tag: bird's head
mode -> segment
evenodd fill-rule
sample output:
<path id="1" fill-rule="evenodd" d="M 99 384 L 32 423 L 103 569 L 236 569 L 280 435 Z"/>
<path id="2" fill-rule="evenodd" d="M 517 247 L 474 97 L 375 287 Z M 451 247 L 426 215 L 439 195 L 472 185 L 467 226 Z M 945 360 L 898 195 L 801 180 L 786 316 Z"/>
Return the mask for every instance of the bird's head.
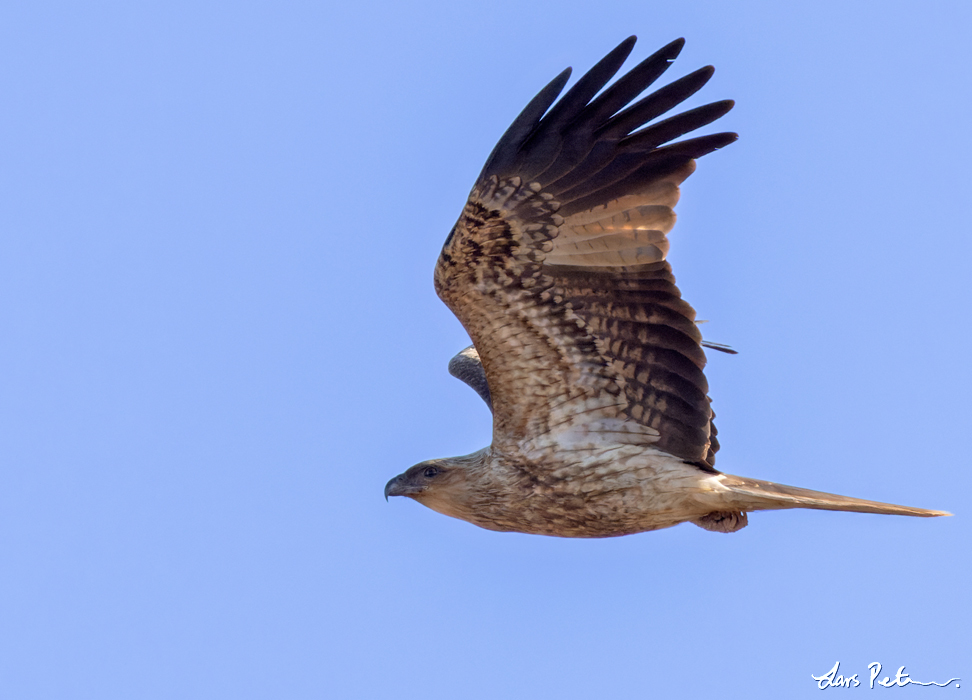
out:
<path id="1" fill-rule="evenodd" d="M 469 511 L 473 505 L 471 501 L 476 497 L 480 472 L 479 468 L 484 462 L 483 451 L 464 457 L 429 460 L 416 465 L 390 480 L 386 485 L 384 491 L 386 499 L 391 496 L 407 496 L 438 512 L 465 520 L 469 519 Z"/>
<path id="2" fill-rule="evenodd" d="M 384 493 L 387 501 L 389 496 L 406 496 L 421 501 L 424 495 L 444 486 L 447 482 L 455 480 L 454 469 L 443 464 L 443 460 L 430 460 L 416 465 L 390 480 L 385 486 Z"/>

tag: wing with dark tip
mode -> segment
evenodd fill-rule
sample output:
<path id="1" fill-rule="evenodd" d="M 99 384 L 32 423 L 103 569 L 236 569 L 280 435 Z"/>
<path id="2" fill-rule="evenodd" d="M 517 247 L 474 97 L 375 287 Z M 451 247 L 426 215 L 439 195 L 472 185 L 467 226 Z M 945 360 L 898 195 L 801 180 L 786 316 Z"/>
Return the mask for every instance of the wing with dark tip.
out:
<path id="1" fill-rule="evenodd" d="M 494 413 L 494 448 L 513 450 L 582 426 L 587 433 L 602 432 L 617 440 L 649 444 L 708 469 L 718 448 L 703 368 L 706 360 L 692 307 L 682 300 L 666 259 L 680 183 L 694 171 L 696 159 L 736 140 L 735 134 L 720 133 L 673 141 L 725 115 L 733 102 L 719 101 L 650 123 L 698 91 L 712 75 L 712 68 L 703 68 L 646 96 L 639 97 L 670 65 L 685 42 L 673 41 L 608 86 L 635 44 L 632 36 L 600 61 L 555 103 L 570 74 L 565 71 L 532 100 L 500 140 L 484 166 L 460 218 L 445 243 L 434 273 L 437 292 L 467 329 L 481 358 Z"/>

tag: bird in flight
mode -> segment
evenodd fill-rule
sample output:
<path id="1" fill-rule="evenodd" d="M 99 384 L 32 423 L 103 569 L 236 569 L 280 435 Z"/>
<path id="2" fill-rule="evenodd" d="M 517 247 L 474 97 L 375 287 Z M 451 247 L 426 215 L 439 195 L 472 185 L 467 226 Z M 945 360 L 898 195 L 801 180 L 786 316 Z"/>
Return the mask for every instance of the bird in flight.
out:
<path id="1" fill-rule="evenodd" d="M 720 473 L 714 466 L 719 444 L 704 370 L 705 348 L 728 349 L 702 340 L 692 307 L 682 299 L 666 258 L 680 184 L 694 171 L 697 159 L 734 142 L 737 134 L 727 132 L 675 140 L 720 118 L 732 108 L 732 101 L 718 101 L 653 122 L 699 90 L 713 74 L 713 67 L 703 68 L 637 99 L 673 62 L 685 42 L 680 38 L 656 52 L 607 87 L 636 43 L 633 36 L 621 43 L 557 100 L 571 73 L 567 68 L 533 98 L 500 139 L 476 181 L 458 222 L 447 236 L 434 272 L 435 291 L 462 323 L 474 344 L 451 360 L 449 370 L 476 390 L 493 411 L 493 444 L 470 455 L 420 462 L 387 483 L 384 496 L 407 496 L 436 511 L 488 529 L 567 537 L 609 537 L 654 530 L 689 522 L 711 531 L 732 532 L 745 527 L 749 511 L 799 508 L 937 517 L 948 513 L 857 499 Z"/>

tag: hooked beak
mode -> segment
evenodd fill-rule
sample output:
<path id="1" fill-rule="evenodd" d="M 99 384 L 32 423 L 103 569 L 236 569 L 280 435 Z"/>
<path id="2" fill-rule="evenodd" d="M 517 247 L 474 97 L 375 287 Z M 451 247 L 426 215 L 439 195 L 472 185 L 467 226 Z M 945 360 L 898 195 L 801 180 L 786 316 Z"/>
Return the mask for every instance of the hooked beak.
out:
<path id="1" fill-rule="evenodd" d="M 389 480 L 384 489 L 384 495 L 387 502 L 390 496 L 401 496 L 406 495 L 404 487 L 404 483 L 403 475 L 399 475 Z"/>

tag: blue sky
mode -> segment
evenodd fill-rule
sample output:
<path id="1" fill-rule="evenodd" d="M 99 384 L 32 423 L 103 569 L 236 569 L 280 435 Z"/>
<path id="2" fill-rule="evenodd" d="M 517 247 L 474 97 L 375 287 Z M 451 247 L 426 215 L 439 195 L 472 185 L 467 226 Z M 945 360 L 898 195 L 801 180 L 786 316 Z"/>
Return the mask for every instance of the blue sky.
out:
<path id="1" fill-rule="evenodd" d="M 0 696 L 12 698 L 498 698 L 799 697 L 837 694 L 953 695 L 954 688 L 866 689 L 867 664 L 876 661 L 924 681 L 971 676 L 969 541 L 970 326 L 969 223 L 971 12 L 967 3 L 738 2 L 377 3 L 366 0 L 334 7 L 318 3 L 23 3 L 0 10 Z M 689 106 L 728 97 L 738 102 L 719 128 L 740 132 L 739 142 L 705 158 L 684 187 L 671 258 L 680 288 L 705 319 L 708 338 L 736 346 L 739 356 L 711 356 L 708 372 L 723 447 L 717 466 L 729 472 L 866 498 L 953 511 L 957 517 L 932 520 L 803 511 L 754 514 L 747 529 L 727 537 L 689 526 L 611 540 L 575 541 L 488 532 L 381 493 L 387 479 L 422 459 L 472 452 L 491 439 L 488 409 L 444 368 L 467 336 L 431 289 L 434 260 L 488 152 L 527 100 L 565 66 L 585 70 L 630 33 L 640 37 L 631 65 L 679 35 L 688 39 L 672 78 L 712 62 L 717 74 Z M 838 662 L 864 686 L 820 691 L 811 679 Z"/>

